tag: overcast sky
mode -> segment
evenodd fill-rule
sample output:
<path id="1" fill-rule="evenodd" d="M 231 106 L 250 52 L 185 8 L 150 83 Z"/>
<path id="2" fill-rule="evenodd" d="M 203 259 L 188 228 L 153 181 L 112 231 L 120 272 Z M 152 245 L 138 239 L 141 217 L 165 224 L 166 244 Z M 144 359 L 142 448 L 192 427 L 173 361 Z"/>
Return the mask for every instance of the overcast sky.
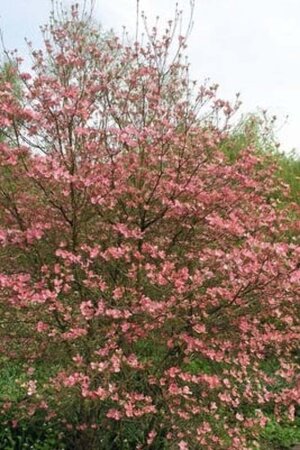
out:
<path id="1" fill-rule="evenodd" d="M 220 85 L 220 95 L 227 99 L 234 99 L 235 92 L 240 92 L 243 103 L 242 111 L 247 112 L 262 109 L 268 109 L 270 113 L 278 116 L 278 135 L 283 149 L 288 151 L 294 148 L 300 153 L 300 0 L 196 0 L 193 31 L 189 41 L 188 53 L 192 69 L 192 76 L 200 81 L 209 78 Z M 27 51 L 24 42 L 25 36 L 40 46 L 39 25 L 46 22 L 50 8 L 51 0 L 0 0 L 0 26 L 4 35 L 6 47 L 19 49 L 23 55 Z M 129 31 L 135 29 L 135 10 L 136 0 L 96 0 L 96 16 L 104 28 L 113 28 L 118 32 L 122 32 L 122 25 L 126 25 Z M 162 23 L 173 16 L 176 0 L 139 0 L 150 21 L 159 15 Z M 184 9 L 187 19 L 189 0 L 179 0 L 180 7 Z"/>

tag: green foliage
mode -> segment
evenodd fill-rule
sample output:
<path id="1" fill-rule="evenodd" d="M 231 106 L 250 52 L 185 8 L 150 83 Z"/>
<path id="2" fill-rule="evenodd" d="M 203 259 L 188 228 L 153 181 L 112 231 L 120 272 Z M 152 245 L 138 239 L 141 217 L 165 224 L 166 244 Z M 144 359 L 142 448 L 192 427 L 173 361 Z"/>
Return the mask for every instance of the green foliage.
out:
<path id="1" fill-rule="evenodd" d="M 0 68 L 0 82 L 9 83 L 13 86 L 13 91 L 16 99 L 20 101 L 22 98 L 22 88 L 20 78 L 18 77 L 17 70 L 13 62 L 9 61 L 5 61 Z"/>
<path id="2" fill-rule="evenodd" d="M 218 373 L 218 367 L 222 365 L 224 367 L 225 364 L 221 364 L 204 358 L 193 358 L 187 363 L 183 366 L 183 370 L 184 370 L 194 375 L 203 374 L 211 374 Z"/>
<path id="3" fill-rule="evenodd" d="M 11 426 L 0 427 L 0 448 L 3 450 L 23 450 L 27 449 L 34 450 L 65 450 L 66 448 L 63 442 L 60 442 L 60 435 L 51 424 L 24 422 L 15 428 L 9 427 Z"/>
<path id="4" fill-rule="evenodd" d="M 1 414 L 0 423 L 0 446 L 1 450 L 21 450 L 25 449 L 38 450 L 63 450 L 66 448 L 61 439 L 63 435 L 54 424 L 44 421 L 44 417 L 35 415 L 29 420 L 20 420 L 13 425 L 15 410 L 13 405 L 24 398 L 24 387 L 21 386 L 28 380 L 28 376 L 22 364 L 18 363 L 8 365 L 6 359 L 2 357 L 0 368 L 0 407 L 7 402 L 12 403 L 12 408 Z M 35 377 L 39 383 L 43 383 L 50 371 L 55 368 L 49 368 L 45 364 L 35 367 Z"/>
<path id="5" fill-rule="evenodd" d="M 280 151 L 274 135 L 274 127 L 275 117 L 270 119 L 264 114 L 251 114 L 241 119 L 239 123 L 235 126 L 221 144 L 221 148 L 231 164 L 236 161 L 241 151 L 252 145 L 256 150 L 257 154 L 267 156 L 267 161 L 271 164 L 277 165 L 277 172 L 278 180 L 288 185 L 290 192 L 289 197 L 289 201 L 300 204 L 300 157 L 294 152 L 288 154 Z M 279 194 L 280 200 L 284 199 Z"/>
<path id="6" fill-rule="evenodd" d="M 25 382 L 26 376 L 22 368 L 19 364 L 11 365 L 6 365 L 6 361 L 3 357 L 2 361 L 4 366 L 1 368 L 0 383 L 0 401 L 15 401 L 22 397 L 23 394 L 21 386 L 22 382 Z M 17 380 L 20 382 L 16 383 L 16 381 Z"/>
<path id="7" fill-rule="evenodd" d="M 294 445 L 300 442 L 300 418 L 298 417 L 294 423 L 289 422 L 285 423 L 279 423 L 273 418 L 271 418 L 265 429 L 262 434 L 262 449 L 269 450 L 279 450 L 290 449 Z"/>
<path id="8" fill-rule="evenodd" d="M 290 188 L 292 202 L 293 201 L 300 204 L 300 158 L 293 154 L 289 156 L 283 155 L 278 155 L 279 169 L 279 174 L 284 181 L 288 184 Z"/>

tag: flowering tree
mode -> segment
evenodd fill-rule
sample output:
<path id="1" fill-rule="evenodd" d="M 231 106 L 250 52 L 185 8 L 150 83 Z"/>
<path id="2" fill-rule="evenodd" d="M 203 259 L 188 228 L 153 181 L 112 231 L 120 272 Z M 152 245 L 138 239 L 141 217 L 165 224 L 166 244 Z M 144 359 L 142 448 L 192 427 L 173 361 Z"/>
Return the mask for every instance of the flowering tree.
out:
<path id="1" fill-rule="evenodd" d="M 220 149 L 226 137 L 226 124 L 234 109 L 227 103 L 217 99 L 215 87 L 202 86 L 197 92 L 192 90 L 181 54 L 186 40 L 180 36 L 177 51 L 171 48 L 175 24 L 170 22 L 164 35 L 159 37 L 155 27 L 148 35 L 147 43 L 126 44 L 112 35 L 102 36 L 73 6 L 71 15 L 52 20 L 44 29 L 45 50 L 32 52 L 33 72 L 19 74 L 23 84 L 21 98 L 16 98 L 12 84 L 3 79 L 0 86 L 0 124 L 5 140 L 0 143 L 0 225 L 1 353 L 10 360 L 18 359 L 30 366 L 15 418 L 40 414 L 78 432 L 75 446 L 88 448 L 173 449 L 249 449 L 267 420 L 268 411 L 292 418 L 300 395 L 300 386 L 293 354 L 299 343 L 299 246 L 296 239 L 299 224 L 296 207 L 288 211 L 280 205 L 279 192 L 288 190 L 274 178 L 274 169 L 253 146 L 247 146 L 230 162 Z M 49 366 L 49 378 L 43 383 L 37 383 L 34 369 L 42 360 Z M 7 401 L 2 410 L 14 407 Z"/>

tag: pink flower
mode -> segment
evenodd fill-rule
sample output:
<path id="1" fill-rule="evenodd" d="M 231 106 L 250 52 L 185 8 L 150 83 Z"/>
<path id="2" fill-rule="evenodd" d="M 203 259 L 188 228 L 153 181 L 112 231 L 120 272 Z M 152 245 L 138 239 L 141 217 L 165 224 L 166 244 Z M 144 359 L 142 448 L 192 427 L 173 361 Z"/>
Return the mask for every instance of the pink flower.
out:
<path id="1" fill-rule="evenodd" d="M 179 450 L 189 450 L 188 444 L 185 441 L 181 440 L 178 445 Z"/>
<path id="2" fill-rule="evenodd" d="M 154 440 L 157 435 L 157 432 L 154 430 L 153 430 L 149 432 L 147 439 L 147 444 L 150 445 L 152 444 Z"/>
<path id="3" fill-rule="evenodd" d="M 81 313 L 86 320 L 89 320 L 93 318 L 94 314 L 94 310 L 92 302 L 90 300 L 88 301 L 82 302 L 80 305 L 80 309 Z"/>
<path id="4" fill-rule="evenodd" d="M 117 421 L 119 421 L 120 420 L 122 416 L 120 412 L 121 411 L 119 411 L 115 409 L 111 409 L 107 412 L 106 417 L 109 418 L 113 419 Z"/>
<path id="5" fill-rule="evenodd" d="M 87 330 L 82 328 L 72 328 L 67 332 L 63 333 L 62 336 L 67 340 L 74 340 L 86 335 L 87 334 Z"/>
<path id="6" fill-rule="evenodd" d="M 39 333 L 40 331 L 40 333 L 44 331 L 48 330 L 49 327 L 48 324 L 45 323 L 41 321 L 40 320 L 37 324 L 36 328 Z"/>
<path id="7" fill-rule="evenodd" d="M 204 324 L 198 324 L 194 326 L 193 325 L 193 329 L 199 334 L 205 333 L 206 332 L 206 328 Z"/>

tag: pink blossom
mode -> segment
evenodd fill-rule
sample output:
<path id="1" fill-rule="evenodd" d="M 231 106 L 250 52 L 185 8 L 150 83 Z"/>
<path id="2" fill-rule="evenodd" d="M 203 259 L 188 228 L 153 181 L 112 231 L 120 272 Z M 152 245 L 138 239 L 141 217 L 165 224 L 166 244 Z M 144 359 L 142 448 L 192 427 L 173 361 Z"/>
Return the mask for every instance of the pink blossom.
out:
<path id="1" fill-rule="evenodd" d="M 178 445 L 179 450 L 188 450 L 189 448 L 187 442 L 186 442 L 182 440 L 181 440 Z"/>
<path id="2" fill-rule="evenodd" d="M 120 412 L 118 410 L 114 409 L 111 409 L 107 412 L 106 417 L 108 418 L 115 419 L 113 420 L 119 421 L 121 418 L 122 417 Z"/>

